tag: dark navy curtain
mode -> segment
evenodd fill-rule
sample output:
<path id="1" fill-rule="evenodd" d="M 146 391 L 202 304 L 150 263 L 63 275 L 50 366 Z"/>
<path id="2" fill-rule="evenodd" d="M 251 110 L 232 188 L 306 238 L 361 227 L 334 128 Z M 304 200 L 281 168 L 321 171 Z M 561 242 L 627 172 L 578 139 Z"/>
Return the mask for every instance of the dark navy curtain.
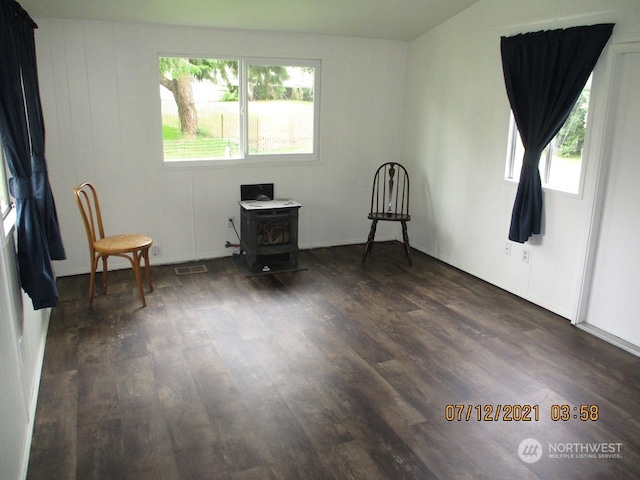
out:
<path id="1" fill-rule="evenodd" d="M 11 176 L 9 183 L 10 191 L 15 200 L 17 217 L 17 254 L 22 288 L 31 297 L 34 308 L 38 309 L 56 306 L 58 299 L 58 293 L 51 260 L 61 260 L 66 257 L 60 233 L 54 201 L 48 179 L 44 152 L 45 136 L 40 100 L 35 51 L 34 30 L 37 26 L 19 4 L 13 0 L 0 0 L 0 133 L 5 156 Z"/>
<path id="2" fill-rule="evenodd" d="M 518 188 L 513 208 L 509 234 L 509 240 L 521 243 L 526 242 L 532 234 L 540 234 L 542 213 L 542 189 L 538 166 L 542 151 L 558 132 L 568 117 L 613 30 L 614 24 L 601 24 L 557 30 L 536 32 L 501 38 L 501 51 L 505 84 L 512 110 L 525 150 Z"/>

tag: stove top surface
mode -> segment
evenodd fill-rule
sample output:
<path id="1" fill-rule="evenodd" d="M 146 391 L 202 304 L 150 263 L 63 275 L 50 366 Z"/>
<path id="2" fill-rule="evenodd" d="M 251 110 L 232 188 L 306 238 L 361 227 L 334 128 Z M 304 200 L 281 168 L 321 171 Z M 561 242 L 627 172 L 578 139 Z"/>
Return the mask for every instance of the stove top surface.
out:
<path id="1" fill-rule="evenodd" d="M 238 201 L 241 207 L 247 210 L 269 209 L 282 208 L 298 208 L 302 206 L 302 204 L 296 201 L 289 198 L 283 199 L 277 199 L 264 201 L 254 200 L 250 200 Z"/>

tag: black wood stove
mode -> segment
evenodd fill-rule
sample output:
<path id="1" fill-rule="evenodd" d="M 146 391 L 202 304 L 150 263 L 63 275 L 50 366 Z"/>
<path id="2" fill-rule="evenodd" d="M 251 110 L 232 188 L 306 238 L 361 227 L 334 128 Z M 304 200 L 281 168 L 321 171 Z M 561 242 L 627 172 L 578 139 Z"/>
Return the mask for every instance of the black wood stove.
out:
<path id="1" fill-rule="evenodd" d="M 257 275 L 300 270 L 298 259 L 298 216 L 301 203 L 291 199 L 271 199 L 273 192 L 272 184 L 242 187 L 241 192 L 242 199 L 239 203 L 241 211 L 240 254 L 236 261 L 238 266 L 245 275 Z"/>

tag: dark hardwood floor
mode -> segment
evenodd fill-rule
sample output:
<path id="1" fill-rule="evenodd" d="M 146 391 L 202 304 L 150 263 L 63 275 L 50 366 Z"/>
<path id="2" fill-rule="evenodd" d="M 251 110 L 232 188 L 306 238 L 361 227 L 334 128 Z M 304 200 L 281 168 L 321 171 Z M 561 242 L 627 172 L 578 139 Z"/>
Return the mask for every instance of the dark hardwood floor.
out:
<path id="1" fill-rule="evenodd" d="M 203 261 L 209 272 L 177 277 L 172 266 L 154 266 L 155 291 L 147 295 L 147 309 L 140 306 L 130 269 L 111 273 L 109 295 L 98 294 L 91 311 L 87 305 L 88 276 L 59 278 L 61 300 L 50 321 L 28 473 L 28 479 L 368 479 L 627 479 L 640 477 L 640 359 L 569 325 L 568 321 L 415 251 L 412 268 L 407 265 L 401 244 L 376 244 L 364 268 L 361 264 L 362 245 L 301 251 L 308 271 L 255 278 L 243 278 L 229 258 Z M 502 414 L 512 405 L 534 405 L 528 421 L 520 420 L 522 409 L 512 409 L 513 422 Z M 551 405 L 573 405 L 567 421 L 551 419 L 564 413 Z M 581 405 L 598 406 L 586 411 L 592 420 L 574 419 Z M 462 420 L 446 420 L 459 411 L 446 405 L 463 405 Z M 485 406 L 494 410 L 485 418 Z"/>

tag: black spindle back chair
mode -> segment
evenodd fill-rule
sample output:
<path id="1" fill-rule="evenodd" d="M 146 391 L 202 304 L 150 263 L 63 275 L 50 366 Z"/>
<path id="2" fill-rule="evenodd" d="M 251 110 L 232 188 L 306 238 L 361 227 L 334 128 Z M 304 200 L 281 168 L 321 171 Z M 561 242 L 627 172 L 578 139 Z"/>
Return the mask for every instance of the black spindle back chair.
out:
<path id="1" fill-rule="evenodd" d="M 408 262 L 411 266 L 410 248 L 407 230 L 407 222 L 411 220 L 409 212 L 409 176 L 404 166 L 395 162 L 387 162 L 379 167 L 374 176 L 370 211 L 368 218 L 372 221 L 369 235 L 362 258 L 362 263 L 364 263 L 373 246 L 378 221 L 401 222 L 404 247 Z"/>

